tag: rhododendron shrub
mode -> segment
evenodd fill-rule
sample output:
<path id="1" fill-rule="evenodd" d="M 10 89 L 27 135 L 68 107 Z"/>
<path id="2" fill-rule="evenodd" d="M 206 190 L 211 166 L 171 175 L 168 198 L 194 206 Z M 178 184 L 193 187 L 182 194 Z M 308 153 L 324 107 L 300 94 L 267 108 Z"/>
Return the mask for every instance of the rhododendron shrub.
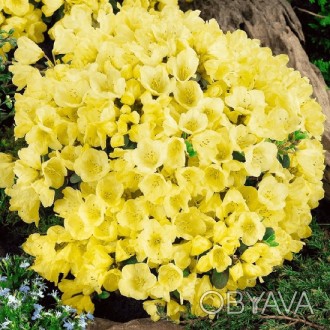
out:
<path id="1" fill-rule="evenodd" d="M 10 210 L 17 211 L 24 222 L 38 224 L 40 207 L 52 207 L 55 213 L 63 219 L 63 225 L 50 227 L 46 235 L 32 234 L 23 245 L 24 251 L 36 258 L 32 268 L 45 278 L 55 283 L 63 293 L 62 301 L 82 311 L 94 311 L 92 298 L 95 293 L 119 291 L 122 295 L 144 301 L 144 307 L 154 320 L 159 319 L 162 311 L 177 322 L 188 307 L 197 317 L 206 315 L 199 302 L 202 295 L 209 290 L 217 291 L 226 302 L 226 292 L 253 286 L 303 247 L 302 239 L 310 235 L 311 211 L 322 197 L 323 152 L 320 140 L 323 129 L 324 116 L 319 105 L 312 96 L 312 88 L 307 79 L 287 66 L 288 59 L 286 55 L 273 56 L 269 48 L 260 47 L 259 41 L 249 39 L 243 31 L 223 33 L 215 20 L 203 21 L 197 11 L 181 12 L 175 4 L 164 5 L 160 12 L 148 7 L 148 0 L 141 3 L 126 1 L 116 15 L 109 4 L 96 13 L 85 4 L 73 5 L 70 12 L 54 28 L 53 62 L 43 58 L 44 52 L 27 37 L 20 38 L 11 70 L 19 91 L 16 95 L 15 136 L 26 140 L 28 146 L 20 150 L 16 161 L 5 155 L 0 156 L 0 167 L 4 175 L 1 181 L 11 199 Z M 209 306 L 219 307 L 220 299 L 216 296 L 206 301 Z M 46 63 L 47 67 L 40 71 L 40 63 Z"/>

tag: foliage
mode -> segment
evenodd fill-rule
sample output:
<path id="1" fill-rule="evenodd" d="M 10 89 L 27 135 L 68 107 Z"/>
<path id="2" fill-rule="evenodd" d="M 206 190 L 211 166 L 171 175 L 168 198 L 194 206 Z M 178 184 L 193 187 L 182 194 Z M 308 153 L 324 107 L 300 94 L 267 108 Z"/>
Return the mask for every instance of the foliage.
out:
<path id="1" fill-rule="evenodd" d="M 93 319 L 92 315 L 88 314 L 83 314 L 77 315 L 75 310 L 68 306 L 61 304 L 57 291 L 53 291 L 49 296 L 52 301 L 52 308 L 47 310 L 43 305 L 43 301 L 47 298 L 45 295 L 47 287 L 43 279 L 34 272 L 28 269 L 32 259 L 20 256 L 8 256 L 0 259 L 0 329 L 11 329 L 38 330 L 42 329 L 53 330 L 64 329 L 68 330 L 72 329 L 86 329 L 88 321 Z"/>
<path id="2" fill-rule="evenodd" d="M 291 3 L 298 17 L 302 23 L 302 25 L 306 40 L 306 51 L 309 56 L 311 61 L 320 69 L 328 86 L 330 86 L 330 42 L 329 38 L 330 28 L 330 2 L 326 0 L 304 0 L 306 1 L 293 0 Z"/>
<path id="3" fill-rule="evenodd" d="M 208 314 L 200 303 L 200 297 L 210 289 L 217 293 L 207 301 L 207 309 L 216 308 L 227 290 L 252 287 L 303 247 L 302 239 L 310 236 L 311 211 L 323 196 L 322 179 L 324 159 L 321 141 L 324 118 L 318 103 L 311 98 L 313 88 L 299 73 L 287 67 L 287 56 L 273 56 L 270 49 L 260 47 L 258 41 L 248 39 L 243 31 L 224 34 L 214 20 L 204 22 L 197 12 L 181 13 L 175 1 L 154 2 L 126 0 L 115 15 L 109 2 L 98 2 L 97 6 L 58 1 L 52 8 L 49 1 L 38 2 L 28 8 L 58 17 L 49 32 L 54 41 L 52 49 L 45 49 L 23 33 L 17 41 L 13 63 L 9 68 L 18 91 L 15 95 L 15 139 L 25 139 L 26 145 L 15 154 L 0 153 L 1 185 L 10 199 L 10 211 L 17 211 L 22 221 L 40 226 L 38 232 L 32 233 L 23 245 L 24 251 L 35 258 L 31 268 L 60 287 L 63 303 L 73 306 L 79 311 L 94 311 L 93 298 L 107 298 L 110 292 L 119 291 L 122 295 L 144 301 L 144 307 L 155 321 L 164 315 L 177 322 L 188 311 L 201 318 Z M 55 214 L 44 232 L 44 209 Z M 5 14 L 24 12 L 14 5 Z"/>
<path id="4" fill-rule="evenodd" d="M 13 107 L 13 103 L 14 87 L 11 83 L 12 74 L 8 71 L 8 59 L 7 54 L 3 53 L 5 54 L 0 55 L 0 125 L 7 119 L 14 115 Z M 6 31 L 0 30 L 0 49 L 2 49 L 7 42 L 14 48 L 16 44 L 16 40 L 12 37 L 13 33 L 13 30 Z"/>

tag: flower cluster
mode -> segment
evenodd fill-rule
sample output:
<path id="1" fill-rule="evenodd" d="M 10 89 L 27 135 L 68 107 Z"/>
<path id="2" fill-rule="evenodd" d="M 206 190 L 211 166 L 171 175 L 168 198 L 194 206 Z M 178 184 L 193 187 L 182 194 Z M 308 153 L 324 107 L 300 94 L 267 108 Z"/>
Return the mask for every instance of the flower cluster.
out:
<path id="1" fill-rule="evenodd" d="M 45 33 L 48 31 L 51 35 L 51 28 L 67 14 L 70 13 L 72 6 L 78 4 L 83 4 L 88 7 L 95 15 L 102 6 L 109 6 L 109 0 L 34 0 L 2 0 L 0 3 L 0 29 L 3 31 L 14 31 L 14 37 L 17 38 L 23 36 L 25 36 L 37 43 L 42 43 L 45 39 Z M 8 52 L 12 47 L 9 42 L 2 49 L 0 54 Z"/>
<path id="2" fill-rule="evenodd" d="M 0 259 L 0 329 L 20 329 L 24 323 L 24 329 L 62 329 L 71 330 L 86 329 L 89 320 L 93 320 L 92 314 L 84 314 L 76 315 L 76 311 L 69 306 L 62 305 L 58 296 L 58 292 L 54 291 L 49 294 L 54 300 L 54 307 L 50 309 L 46 309 L 46 307 L 40 304 L 45 295 L 47 288 L 43 279 L 34 272 L 26 268 L 30 266 L 30 260 L 19 256 L 8 256 Z"/>
<path id="3" fill-rule="evenodd" d="M 63 293 L 62 301 L 78 309 L 93 312 L 92 294 L 119 290 L 122 295 L 145 301 L 144 307 L 154 320 L 159 319 L 162 310 L 172 319 L 178 321 L 188 305 L 193 315 L 206 316 L 199 303 L 201 297 L 207 290 L 215 290 L 226 299 L 226 291 L 251 287 L 302 248 L 302 239 L 310 235 L 311 211 L 322 197 L 323 151 L 320 143 L 324 118 L 320 106 L 312 97 L 312 88 L 307 79 L 287 66 L 288 59 L 286 55 L 273 56 L 270 49 L 260 47 L 259 41 L 249 39 L 243 31 L 223 34 L 215 20 L 205 22 L 196 11 L 182 13 L 175 4 L 166 3 L 160 12 L 149 7 L 149 1 L 125 1 L 117 15 L 106 4 L 95 14 L 87 4 L 72 5 L 70 12 L 52 30 L 54 63 L 48 60 L 46 70 L 38 69 L 45 53 L 27 37 L 21 37 L 14 55 L 16 61 L 11 68 L 14 83 L 22 93 L 16 93 L 15 136 L 26 140 L 28 146 L 19 151 L 17 161 L 6 155 L 0 154 L 1 182 L 11 199 L 10 209 L 17 212 L 25 222 L 38 224 L 40 206 L 51 207 L 63 220 L 63 226 L 52 226 L 45 235 L 32 234 L 23 245 L 24 250 L 35 258 L 32 268 L 48 280 L 55 282 Z M 210 297 L 206 303 L 217 308 L 220 303 L 219 297 Z"/>

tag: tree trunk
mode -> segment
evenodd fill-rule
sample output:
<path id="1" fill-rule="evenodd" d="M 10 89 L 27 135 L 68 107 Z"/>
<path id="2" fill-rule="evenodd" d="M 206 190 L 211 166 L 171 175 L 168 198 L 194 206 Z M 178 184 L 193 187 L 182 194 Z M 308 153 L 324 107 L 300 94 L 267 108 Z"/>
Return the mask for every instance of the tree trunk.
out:
<path id="1" fill-rule="evenodd" d="M 191 3 L 185 3 L 180 0 L 180 7 L 185 11 L 191 9 L 201 11 L 201 17 L 206 20 L 215 18 L 224 32 L 240 29 L 244 30 L 250 38 L 261 40 L 261 45 L 271 48 L 274 54 L 287 54 L 290 60 L 288 65 L 301 72 L 302 76 L 308 77 L 313 87 L 315 97 L 322 107 L 323 111 L 326 116 L 325 130 L 322 141 L 325 150 L 326 162 L 327 166 L 324 179 L 325 183 L 326 197 L 330 200 L 330 93 L 327 93 L 327 87 L 320 71 L 311 63 L 303 47 L 305 39 L 302 30 L 301 24 L 287 0 L 195 0 Z"/>

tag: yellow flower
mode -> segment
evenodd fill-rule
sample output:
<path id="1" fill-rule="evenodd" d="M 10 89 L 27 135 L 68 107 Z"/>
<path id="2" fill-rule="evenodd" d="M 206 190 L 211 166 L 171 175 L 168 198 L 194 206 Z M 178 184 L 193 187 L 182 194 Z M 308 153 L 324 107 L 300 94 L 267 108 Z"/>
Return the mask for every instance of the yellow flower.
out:
<path id="1" fill-rule="evenodd" d="M 161 166 L 164 162 L 166 155 L 166 148 L 164 148 L 164 144 L 160 141 L 156 140 L 144 140 L 139 142 L 136 149 L 133 150 L 131 155 L 133 163 L 137 166 L 138 169 L 145 173 L 150 172 L 155 172 L 157 168 Z"/>
<path id="2" fill-rule="evenodd" d="M 175 239 L 175 228 L 170 225 L 161 225 L 156 219 L 150 219 L 145 223 L 145 227 L 142 231 L 138 237 L 138 244 L 147 257 L 151 262 L 159 264 L 167 260 L 168 261 L 172 258 L 173 252 L 173 248 L 172 244 Z"/>
<path id="3" fill-rule="evenodd" d="M 246 160 L 245 167 L 249 175 L 253 176 L 258 177 L 262 172 L 270 170 L 277 162 L 276 156 L 278 151 L 276 146 L 272 143 L 268 142 L 260 142 L 259 144 L 253 145 L 247 148 L 245 152 L 245 156 Z"/>
<path id="4" fill-rule="evenodd" d="M 62 146 L 57 137 L 57 132 L 53 128 L 47 127 L 41 123 L 36 124 L 38 125 L 33 126 L 29 132 L 27 133 L 25 138 L 27 143 L 35 148 L 39 154 L 43 155 L 47 153 L 49 148 L 55 150 L 59 150 Z"/>
<path id="5" fill-rule="evenodd" d="M 107 175 L 98 182 L 96 188 L 96 194 L 109 206 L 113 207 L 119 204 L 119 203 L 124 192 L 124 188 L 123 184 L 119 181 L 117 179 L 115 174 L 114 173 L 110 173 Z"/>
<path id="6" fill-rule="evenodd" d="M 118 284 L 121 277 L 121 272 L 119 269 L 115 268 L 113 269 L 111 269 L 105 274 L 103 282 L 103 287 L 108 291 L 112 292 L 118 290 Z"/>
<path id="7" fill-rule="evenodd" d="M 188 191 L 184 188 L 179 187 L 175 185 L 172 185 L 172 187 L 169 192 L 165 197 L 164 202 L 164 209 L 168 217 L 173 217 L 177 214 L 178 214 L 181 209 L 186 212 L 188 211 L 189 207 L 188 208 L 188 203 L 191 198 L 191 197 Z"/>
<path id="8" fill-rule="evenodd" d="M 28 64 L 14 63 L 13 65 L 9 66 L 9 71 L 14 74 L 12 80 L 14 85 L 17 86 L 17 91 L 19 91 L 23 89 L 27 84 L 32 79 L 37 75 L 39 75 L 39 73 L 37 69 Z M 17 102 L 17 95 L 15 95 L 15 98 Z"/>
<path id="9" fill-rule="evenodd" d="M 204 179 L 204 174 L 203 170 L 198 167 L 184 167 L 176 170 L 175 175 L 175 176 L 177 180 L 179 188 L 183 188 L 188 191 L 191 196 L 197 196 L 202 190 L 202 183 Z"/>
<path id="10" fill-rule="evenodd" d="M 0 153 L 0 169 L 1 173 L 0 182 L 0 188 L 4 188 L 12 186 L 14 183 L 14 177 L 15 175 L 13 170 L 14 166 L 13 158 L 10 154 Z"/>
<path id="11" fill-rule="evenodd" d="M 63 6 L 64 0 L 42 0 L 43 5 L 42 7 L 42 11 L 46 17 L 49 17 L 53 15 L 55 11 L 61 7 L 62 4 Z"/>
<path id="12" fill-rule="evenodd" d="M 186 307 L 179 304 L 175 301 L 173 300 L 171 300 L 167 303 L 167 307 L 166 312 L 170 319 L 176 323 L 179 324 L 181 316 L 186 310 Z"/>
<path id="13" fill-rule="evenodd" d="M 262 109 L 266 106 L 264 93 L 260 90 L 249 90 L 245 87 L 241 86 L 234 86 L 230 94 L 224 98 L 227 105 L 231 107 L 236 111 L 243 115 L 247 115 L 256 110 L 257 107 Z"/>
<path id="14" fill-rule="evenodd" d="M 285 201 L 288 194 L 288 186 L 283 183 L 279 183 L 274 176 L 268 175 L 270 176 L 264 176 L 258 187 L 258 197 L 260 202 L 266 205 L 269 210 L 278 210 L 283 209 L 285 205 Z"/>
<path id="15" fill-rule="evenodd" d="M 196 236 L 205 234 L 206 230 L 206 224 L 204 220 L 207 216 L 199 211 L 196 207 L 190 207 L 188 212 L 180 213 L 174 217 L 174 223 L 177 229 L 177 236 L 189 240 Z"/>
<path id="16" fill-rule="evenodd" d="M 181 168 L 184 167 L 186 159 L 185 150 L 186 152 L 186 147 L 184 142 L 182 138 L 171 137 L 168 141 L 167 154 L 166 158 L 164 162 L 164 167 L 167 169 L 173 170 L 177 168 Z"/>
<path id="17" fill-rule="evenodd" d="M 34 188 L 30 185 L 27 185 L 23 183 L 21 184 L 16 184 L 11 187 L 6 189 L 6 194 L 11 197 L 10 202 L 10 206 L 9 211 L 18 211 L 18 214 L 25 223 L 31 223 L 35 222 L 38 227 L 39 220 L 39 214 L 40 200 L 38 195 Z"/>
<path id="18" fill-rule="evenodd" d="M 191 108 L 197 106 L 199 102 L 202 98 L 203 97 L 203 93 L 199 85 L 196 81 L 187 81 L 183 82 L 178 82 L 175 89 L 174 90 L 174 97 L 177 102 L 182 106 L 185 108 Z"/>
<path id="19" fill-rule="evenodd" d="M 153 203 L 160 204 L 168 193 L 171 186 L 171 184 L 165 180 L 165 179 L 161 174 L 155 173 L 151 173 L 153 174 L 147 174 L 141 181 L 139 185 L 139 187 L 143 194 L 147 200 Z"/>
<path id="20" fill-rule="evenodd" d="M 153 95 L 160 96 L 158 95 L 169 94 L 171 90 L 171 85 L 169 77 L 165 67 L 161 65 L 155 67 L 149 66 L 144 66 L 140 68 L 141 84 Z"/>
<path id="21" fill-rule="evenodd" d="M 73 165 L 75 161 L 81 153 L 82 149 L 82 147 L 81 146 L 77 146 L 67 145 L 58 153 L 58 157 L 60 157 L 64 162 L 66 168 L 72 171 L 74 170 Z"/>
<path id="22" fill-rule="evenodd" d="M 229 268 L 229 273 L 234 282 L 237 282 L 244 274 L 242 264 L 239 260 L 238 262 Z"/>
<path id="23" fill-rule="evenodd" d="M 304 125 L 307 131 L 316 137 L 318 137 L 322 135 L 324 130 L 324 126 L 325 116 L 322 112 L 322 109 L 319 103 L 318 103 L 313 99 L 309 99 L 309 100 L 303 103 L 300 108 L 301 112 L 303 116 Z"/>
<path id="24" fill-rule="evenodd" d="M 126 260 L 133 256 L 136 252 L 135 249 L 136 241 L 132 239 L 124 238 L 126 239 L 120 239 L 116 241 L 115 253 L 116 261 L 116 262 L 120 262 L 124 260 Z"/>
<path id="25" fill-rule="evenodd" d="M 323 173 L 325 165 L 324 164 L 324 157 L 322 149 L 322 143 L 316 140 L 304 140 L 299 143 L 298 149 L 295 155 L 296 160 L 298 164 L 298 169 L 308 180 L 312 182 L 316 180 L 321 180 Z"/>
<path id="26" fill-rule="evenodd" d="M 198 278 L 196 282 L 195 289 L 195 293 L 192 304 L 192 308 L 191 312 L 195 315 L 197 316 L 204 317 L 208 315 L 201 309 L 201 299 L 204 294 L 209 291 L 213 290 L 213 288 L 211 284 L 209 276 L 205 275 L 201 278 Z M 202 301 L 204 308 L 207 306 L 212 306 L 218 308 L 220 307 L 221 301 L 217 295 L 213 294 L 208 294 Z"/>
<path id="27" fill-rule="evenodd" d="M 245 200 L 242 195 L 238 190 L 234 188 L 230 188 L 226 193 L 222 203 L 217 211 L 217 215 L 220 219 L 224 219 L 226 217 L 231 213 L 235 212 L 248 211 L 248 207 Z"/>
<path id="28" fill-rule="evenodd" d="M 87 182 L 97 181 L 101 179 L 108 173 L 110 169 L 109 164 L 109 160 L 107 155 L 104 151 L 100 151 L 92 148 L 88 148 L 83 151 L 79 157 L 75 160 L 74 165 L 74 169 L 77 174 L 81 177 L 82 181 Z"/>
<path id="29" fill-rule="evenodd" d="M 175 262 L 176 265 L 182 269 L 186 268 L 191 264 L 192 260 L 190 257 L 192 243 L 189 240 L 188 242 L 175 245 L 173 245 L 173 258 Z"/>
<path id="30" fill-rule="evenodd" d="M 63 191 L 62 189 L 63 198 L 56 201 L 54 207 L 54 212 L 58 213 L 60 217 L 65 218 L 75 212 L 77 212 L 80 206 L 83 202 L 82 196 L 80 191 L 71 187 L 66 187 Z"/>
<path id="31" fill-rule="evenodd" d="M 33 41 L 28 38 L 24 36 L 21 36 L 17 41 L 17 47 L 18 47 L 14 53 L 14 56 L 15 60 L 21 64 L 33 64 L 35 63 L 44 56 L 44 53 L 40 47 L 36 45 Z"/>
<path id="32" fill-rule="evenodd" d="M 208 122 L 207 116 L 196 109 L 192 109 L 187 112 L 181 114 L 178 127 L 184 132 L 189 134 L 193 134 L 201 132 L 207 128 Z"/>
<path id="33" fill-rule="evenodd" d="M 156 321 L 160 320 L 160 314 L 158 310 L 161 306 L 161 308 L 165 307 L 166 303 L 162 300 L 159 299 L 155 300 L 148 300 L 144 302 L 143 303 L 143 307 L 146 312 L 150 315 L 152 321 L 156 322 Z"/>
<path id="34" fill-rule="evenodd" d="M 255 244 L 257 241 L 262 240 L 263 237 L 265 233 L 266 228 L 265 227 L 261 222 L 261 218 L 257 213 L 253 212 L 242 212 L 239 216 L 238 218 L 237 225 L 239 229 L 241 232 L 242 238 L 242 242 L 246 245 L 250 246 Z"/>
<path id="35" fill-rule="evenodd" d="M 93 232 L 93 236 L 98 239 L 107 242 L 113 242 L 117 240 L 118 234 L 118 225 L 114 218 L 111 218 L 106 216 L 104 220 L 99 226 L 95 228 Z"/>
<path id="36" fill-rule="evenodd" d="M 192 136 L 192 142 L 194 150 L 196 151 L 201 165 L 202 166 L 210 165 L 212 162 L 216 164 L 216 158 L 218 150 L 217 149 L 217 145 L 221 139 L 221 134 L 212 130 L 206 130 L 202 132 Z"/>
<path id="37" fill-rule="evenodd" d="M 170 264 L 160 266 L 158 270 L 158 282 L 169 292 L 176 291 L 181 284 L 183 279 L 183 274 L 181 269 L 177 266 L 172 263 L 168 263 Z"/>
<path id="38" fill-rule="evenodd" d="M 86 79 L 81 79 L 77 81 L 67 81 L 63 80 L 56 83 L 54 94 L 54 100 L 57 105 L 61 107 L 70 107 L 74 108 L 78 107 L 82 105 L 84 94 L 90 89 L 90 85 Z"/>
<path id="39" fill-rule="evenodd" d="M 139 199 L 130 199 L 125 202 L 121 210 L 117 213 L 116 217 L 119 224 L 125 228 L 127 228 L 131 230 L 136 231 L 142 230 L 145 226 L 148 220 L 148 214 L 146 209 L 141 198 Z"/>
<path id="40" fill-rule="evenodd" d="M 68 298 L 63 298 L 62 296 L 62 300 L 63 304 L 71 306 L 76 309 L 78 313 L 85 312 L 93 313 L 95 308 L 90 296 L 91 295 L 86 295 L 81 294 Z"/>
<path id="41" fill-rule="evenodd" d="M 94 229 L 94 226 L 87 226 L 81 218 L 77 213 L 71 213 L 71 214 L 67 216 L 64 220 L 64 225 L 65 229 L 69 232 L 73 239 L 80 241 L 80 240 L 84 240 L 90 238 L 93 233 Z"/>
<path id="42" fill-rule="evenodd" d="M 64 178 L 67 174 L 67 171 L 61 158 L 55 157 L 47 161 L 42 164 L 42 172 L 45 178 L 46 183 L 51 187 L 55 188 L 56 189 L 60 188 L 64 183 Z"/>
<path id="43" fill-rule="evenodd" d="M 198 235 L 192 239 L 191 253 L 190 251 L 191 256 L 197 256 L 203 253 L 211 248 L 213 244 L 212 243 L 210 240 L 205 237 Z"/>
<path id="44" fill-rule="evenodd" d="M 4 0 L 3 3 L 4 8 L 3 8 L 5 12 L 14 16 L 23 16 L 28 13 L 29 9 L 29 1 L 27 0 Z"/>
<path id="45" fill-rule="evenodd" d="M 53 202 L 54 202 L 55 192 L 53 189 L 50 189 L 48 184 L 45 179 L 39 179 L 32 183 L 31 185 L 37 194 L 41 202 L 44 207 L 48 207 L 52 206 Z"/>
<path id="46" fill-rule="evenodd" d="M 207 187 L 211 190 L 212 196 L 214 192 L 219 192 L 224 190 L 227 184 L 227 175 L 219 165 L 211 165 L 204 169 L 205 174 L 204 179 L 205 177 L 205 183 Z"/>
<path id="47" fill-rule="evenodd" d="M 189 303 L 192 303 L 193 302 L 193 298 L 195 294 L 195 288 L 197 277 L 196 273 L 192 273 L 188 275 L 189 276 L 183 278 L 182 281 L 181 286 L 177 289 L 180 295 L 180 302 L 182 305 L 184 300 L 191 302 Z"/>
<path id="48" fill-rule="evenodd" d="M 147 264 L 143 263 L 137 263 L 135 264 L 130 264 L 123 267 L 122 272 L 122 276 L 118 284 L 119 290 L 122 295 L 133 298 L 137 300 L 143 300 L 148 298 L 150 291 L 157 281 L 156 277 L 151 273 L 149 268 Z"/>
<path id="49" fill-rule="evenodd" d="M 242 151 L 246 148 L 252 145 L 256 144 L 257 140 L 256 136 L 245 126 L 241 124 L 239 125 L 230 127 L 230 137 L 231 139 L 234 143 L 234 149 L 237 151 Z"/>
<path id="50" fill-rule="evenodd" d="M 167 65 L 171 73 L 177 80 L 182 81 L 186 81 L 195 75 L 199 62 L 196 52 L 190 47 L 185 49 L 178 54 L 176 58 L 169 58 Z"/>
<path id="51" fill-rule="evenodd" d="M 208 124 L 207 128 L 211 129 L 215 129 L 218 128 L 219 123 L 223 126 L 230 125 L 230 124 L 227 118 L 223 113 L 224 105 L 224 103 L 221 98 L 218 98 L 204 97 L 200 102 L 197 108 L 204 114 L 206 115 L 208 120 Z"/>
<path id="52" fill-rule="evenodd" d="M 85 203 L 81 204 L 79 208 L 78 213 L 81 218 L 81 219 L 87 227 L 95 227 L 100 226 L 104 219 L 105 209 L 105 205 L 101 199 L 98 196 L 91 194 L 85 198 Z"/>
<path id="53" fill-rule="evenodd" d="M 222 272 L 228 268 L 232 263 L 232 260 L 223 248 L 217 245 L 213 247 L 213 249 L 207 254 L 209 255 L 210 263 L 212 266 L 212 268 L 216 268 L 217 272 Z"/>

